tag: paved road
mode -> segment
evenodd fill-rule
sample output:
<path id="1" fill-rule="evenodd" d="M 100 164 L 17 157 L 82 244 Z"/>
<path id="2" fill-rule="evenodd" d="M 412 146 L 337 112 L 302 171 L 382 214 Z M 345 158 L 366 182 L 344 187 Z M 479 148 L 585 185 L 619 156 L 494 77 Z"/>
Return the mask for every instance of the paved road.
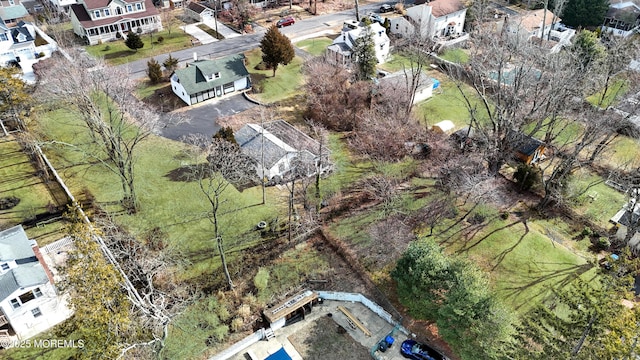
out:
<path id="1" fill-rule="evenodd" d="M 193 59 L 193 53 L 196 52 L 199 58 L 215 58 L 240 53 L 258 47 L 259 43 L 263 36 L 264 28 L 259 28 L 256 33 L 244 35 L 191 48 L 174 52 L 170 54 L 179 60 L 181 67 L 184 63 Z M 322 33 L 330 28 L 338 26 L 346 20 L 355 18 L 355 10 L 349 10 L 333 14 L 321 15 L 298 21 L 293 25 L 281 29 L 282 33 L 288 36 L 293 40 L 307 37 L 315 33 Z M 132 78 L 140 79 L 146 76 L 148 58 L 125 64 L 120 66 L 127 69 Z M 360 14 L 366 14 L 379 8 L 379 4 L 372 4 L 360 7 Z M 165 54 L 154 57 L 160 64 L 167 58 L 169 54 Z"/>

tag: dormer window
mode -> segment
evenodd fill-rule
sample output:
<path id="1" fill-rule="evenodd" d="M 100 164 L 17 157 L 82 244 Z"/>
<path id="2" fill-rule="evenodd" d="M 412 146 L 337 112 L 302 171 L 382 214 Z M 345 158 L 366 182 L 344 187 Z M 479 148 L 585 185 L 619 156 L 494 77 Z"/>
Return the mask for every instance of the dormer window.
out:
<path id="1" fill-rule="evenodd" d="M 212 74 L 207 77 L 207 80 L 210 81 L 215 79 L 219 79 L 221 76 L 220 72 L 215 72 L 217 73 Z"/>
<path id="2" fill-rule="evenodd" d="M 121 15 L 122 13 L 122 9 L 120 7 L 116 7 L 116 13 L 117 15 Z"/>
<path id="3" fill-rule="evenodd" d="M 140 3 L 136 3 L 136 8 L 138 11 L 142 10 L 142 4 Z"/>
<path id="4" fill-rule="evenodd" d="M 11 298 L 10 303 L 13 309 L 16 309 L 20 307 L 21 305 L 19 301 L 17 300 L 19 299 L 12 299 Z"/>
<path id="5" fill-rule="evenodd" d="M 108 9 L 104 9 L 104 15 L 106 16 L 110 16 L 110 10 Z"/>
<path id="6" fill-rule="evenodd" d="M 132 5 L 128 4 L 127 7 L 127 12 L 132 12 L 133 10 L 133 9 Z"/>
<path id="7" fill-rule="evenodd" d="M 101 16 L 100 11 L 96 10 L 95 12 L 94 10 L 94 17 L 96 18 L 100 18 Z"/>

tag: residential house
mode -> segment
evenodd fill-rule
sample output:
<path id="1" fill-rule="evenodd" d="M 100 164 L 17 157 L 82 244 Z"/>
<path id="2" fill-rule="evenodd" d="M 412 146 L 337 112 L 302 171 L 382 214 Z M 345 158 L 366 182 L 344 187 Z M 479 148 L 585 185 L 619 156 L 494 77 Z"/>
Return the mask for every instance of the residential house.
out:
<path id="1" fill-rule="evenodd" d="M 353 52 L 356 42 L 356 40 L 368 34 L 372 34 L 376 56 L 378 63 L 383 63 L 388 59 L 390 51 L 390 40 L 386 33 L 385 28 L 376 22 L 368 25 L 354 21 L 349 21 L 344 23 L 341 35 L 334 39 L 333 43 L 328 47 L 326 56 L 328 60 L 334 63 L 345 65 L 351 63 L 353 59 Z"/>
<path id="2" fill-rule="evenodd" d="M 204 5 L 200 3 L 194 2 L 190 2 L 184 11 L 186 16 L 199 22 L 213 21 L 215 14 L 215 10 Z"/>
<path id="3" fill-rule="evenodd" d="M 25 80 L 30 80 L 29 74 L 32 74 L 32 65 L 39 60 L 50 57 L 53 52 L 57 50 L 57 46 L 56 42 L 34 25 L 27 22 L 21 21 L 14 27 L 9 27 L 4 24 L 0 23 L 0 66 L 16 65 L 20 67 L 27 78 Z"/>
<path id="4" fill-rule="evenodd" d="M 628 245 L 635 250 L 640 250 L 640 204 L 636 202 L 635 197 L 632 197 L 630 201 L 622 207 L 622 209 L 615 214 L 609 221 L 617 227 L 616 237 L 621 240 L 627 238 L 629 229 L 636 232 L 629 238 Z"/>
<path id="5" fill-rule="evenodd" d="M 618 3 L 612 4 L 611 3 L 605 17 L 604 23 L 602 27 L 602 33 L 606 32 L 616 36 L 627 37 L 631 35 L 639 29 L 640 25 L 640 7 L 632 1 Z"/>
<path id="6" fill-rule="evenodd" d="M 243 153 L 255 161 L 257 177 L 277 182 L 284 178 L 297 163 L 305 167 L 304 171 L 308 177 L 318 172 L 323 173 L 331 169 L 331 165 L 328 160 L 328 149 L 321 149 L 320 143 L 294 127 L 283 120 L 278 120 L 261 125 L 253 124 L 247 124 L 233 134 Z"/>
<path id="7" fill-rule="evenodd" d="M 53 283 L 53 276 L 46 264 L 35 241 L 29 240 L 21 225 L 19 225 L 0 232 L 0 340 L 11 340 L 14 335 L 19 340 L 24 340 L 50 328 L 71 316 L 71 312 L 67 306 L 66 301 L 58 295 Z"/>
<path id="8" fill-rule="evenodd" d="M 510 40 L 520 42 L 531 41 L 554 53 L 559 51 L 562 47 L 570 44 L 572 37 L 576 34 L 575 30 L 568 28 L 561 23 L 561 19 L 549 10 L 540 9 L 525 12 L 516 16 L 506 16 L 497 23 L 497 31 L 507 35 Z"/>
<path id="9" fill-rule="evenodd" d="M 117 39 L 118 35 L 124 39 L 129 31 L 144 33 L 163 30 L 159 12 L 154 6 L 151 0 L 79 0 L 78 4 L 71 5 L 70 19 L 75 34 L 85 39 L 88 44 L 94 45 L 104 41 L 109 41 Z"/>
<path id="10" fill-rule="evenodd" d="M 385 76 L 378 80 L 379 95 L 386 97 L 390 97 L 395 101 L 409 96 L 409 87 L 414 84 L 414 75 L 410 72 L 399 71 Z M 439 85 L 439 81 L 428 76 L 423 72 L 420 73 L 417 79 L 415 95 L 414 94 L 413 104 L 423 101 L 431 97 L 434 89 L 436 89 Z"/>
<path id="11" fill-rule="evenodd" d="M 249 89 L 251 86 L 249 74 L 245 66 L 245 58 L 243 54 L 229 56 L 214 60 L 197 60 L 197 56 L 194 52 L 194 61 L 187 64 L 186 68 L 176 70 L 171 77 L 171 86 L 174 93 L 189 105 L 192 105 L 213 98 L 217 98 L 236 93 Z"/>
<path id="12" fill-rule="evenodd" d="M 28 12 L 26 8 L 21 2 L 21 0 L 0 0 L 0 19 L 3 24 L 9 27 L 14 26 L 19 22 L 29 16 Z"/>
<path id="13" fill-rule="evenodd" d="M 71 8 L 72 5 L 77 3 L 77 1 L 75 0 L 49 0 L 49 2 L 53 8 L 59 12 L 64 13 L 68 15 L 70 14 Z"/>
<path id="14" fill-rule="evenodd" d="M 464 34 L 464 27 L 467 8 L 461 0 L 435 0 L 430 2 L 412 7 L 406 9 L 406 16 L 402 17 L 390 18 L 390 26 L 391 33 L 406 37 L 416 34 L 416 28 L 419 29 L 418 33 L 421 38 L 428 39 L 439 39 L 459 37 Z"/>

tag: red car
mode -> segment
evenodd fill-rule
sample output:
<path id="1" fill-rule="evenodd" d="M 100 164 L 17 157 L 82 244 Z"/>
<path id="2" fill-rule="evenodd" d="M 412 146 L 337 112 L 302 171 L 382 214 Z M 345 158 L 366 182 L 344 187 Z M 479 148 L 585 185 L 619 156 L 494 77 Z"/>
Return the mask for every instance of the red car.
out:
<path id="1" fill-rule="evenodd" d="M 276 24 L 278 28 L 295 24 L 295 20 L 293 17 L 289 16 L 286 17 L 281 19 Z"/>

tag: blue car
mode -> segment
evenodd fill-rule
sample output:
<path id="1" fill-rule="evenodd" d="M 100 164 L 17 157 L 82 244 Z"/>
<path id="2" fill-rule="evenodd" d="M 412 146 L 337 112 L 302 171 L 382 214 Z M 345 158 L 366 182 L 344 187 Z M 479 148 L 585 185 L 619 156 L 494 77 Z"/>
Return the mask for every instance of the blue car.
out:
<path id="1" fill-rule="evenodd" d="M 402 342 L 400 351 L 403 357 L 415 360 L 449 360 L 449 359 L 436 350 L 432 348 L 427 345 L 418 343 L 414 340 L 409 339 Z"/>

